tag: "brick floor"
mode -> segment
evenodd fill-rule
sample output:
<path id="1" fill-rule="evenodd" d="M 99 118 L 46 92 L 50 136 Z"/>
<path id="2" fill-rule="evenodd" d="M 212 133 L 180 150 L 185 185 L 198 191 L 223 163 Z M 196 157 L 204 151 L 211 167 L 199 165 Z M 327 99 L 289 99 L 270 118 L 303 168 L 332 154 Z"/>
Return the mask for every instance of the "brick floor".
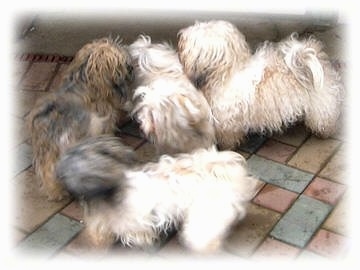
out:
<path id="1" fill-rule="evenodd" d="M 299 124 L 279 134 L 269 137 L 253 134 L 237 151 L 247 158 L 250 172 L 260 179 L 259 191 L 249 205 L 247 217 L 234 226 L 225 243 L 224 250 L 219 256 L 232 259 L 236 258 L 254 261 L 268 258 L 295 259 L 345 257 L 348 249 L 347 241 L 350 237 L 347 222 L 349 215 L 346 174 L 346 145 L 339 136 L 323 140 L 309 134 L 303 125 Z M 107 255 L 101 252 L 91 253 L 88 246 L 88 239 L 83 233 L 83 208 L 79 203 L 70 199 L 59 202 L 49 202 L 41 193 L 31 165 L 32 151 L 29 141 L 29 136 L 24 126 L 26 117 L 36 99 L 50 91 L 55 91 L 60 82 L 61 74 L 69 64 L 59 61 L 46 62 L 38 61 L 33 63 L 30 56 L 29 61 L 17 61 L 14 69 L 15 87 L 14 103 L 16 108 L 12 115 L 16 135 L 13 144 L 15 161 L 12 171 L 11 185 L 15 191 L 14 200 L 15 215 L 11 223 L 15 248 L 18 252 L 25 250 L 39 252 L 43 257 L 81 259 L 83 254 L 89 254 L 103 260 Z M 144 162 L 156 159 L 156 148 L 144 139 L 136 124 L 132 121 L 123 121 L 119 135 L 123 142 L 133 148 Z M 141 252 L 147 259 L 154 258 L 168 259 L 175 255 L 189 256 L 190 252 L 184 249 L 178 241 L 176 235 L 151 252 Z M 138 253 L 138 251 L 116 247 L 110 257 L 120 257 Z"/>

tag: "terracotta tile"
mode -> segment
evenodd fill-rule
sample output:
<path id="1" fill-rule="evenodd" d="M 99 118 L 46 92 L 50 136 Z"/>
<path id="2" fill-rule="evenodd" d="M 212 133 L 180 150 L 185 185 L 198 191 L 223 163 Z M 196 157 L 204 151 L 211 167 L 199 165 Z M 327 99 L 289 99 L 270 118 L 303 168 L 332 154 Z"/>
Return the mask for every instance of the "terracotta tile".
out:
<path id="1" fill-rule="evenodd" d="M 276 161 L 281 163 L 285 163 L 289 158 L 296 150 L 296 148 L 282 143 L 280 143 L 274 140 L 268 139 L 265 143 L 257 152 L 257 155 Z"/>
<path id="2" fill-rule="evenodd" d="M 307 261 L 312 261 L 310 262 L 317 261 L 325 261 L 330 259 L 328 258 L 323 256 L 305 249 L 303 249 L 301 253 L 297 258 L 297 262 L 302 261 L 300 262 Z"/>
<path id="3" fill-rule="evenodd" d="M 27 232 L 32 232 L 44 222 L 70 202 L 69 198 L 59 202 L 51 202 L 47 200 L 47 197 L 40 193 L 38 181 L 37 181 L 32 168 L 30 168 L 17 176 L 12 183 L 13 190 L 15 193 L 13 197 L 14 199 L 14 220 L 11 222 L 17 227 Z"/>
<path id="4" fill-rule="evenodd" d="M 290 165 L 300 169 L 314 173 L 318 172 L 325 164 L 329 157 L 333 154 L 336 149 L 340 144 L 340 141 L 331 139 L 322 140 L 312 136 L 303 144 L 295 155 L 291 159 L 288 163 Z"/>
<path id="5" fill-rule="evenodd" d="M 301 250 L 298 248 L 277 240 L 268 237 L 259 247 L 255 252 L 252 257 L 256 259 L 267 259 L 265 260 L 272 259 L 270 260 L 279 259 L 293 259 L 299 254 Z"/>
<path id="6" fill-rule="evenodd" d="M 49 88 L 49 91 L 55 91 L 59 88 L 62 81 L 63 75 L 68 67 L 70 65 L 68 64 L 61 64 L 51 84 Z"/>
<path id="7" fill-rule="evenodd" d="M 78 201 L 73 201 L 61 211 L 61 214 L 65 215 L 80 222 L 84 222 L 82 221 L 83 217 L 83 208 Z"/>
<path id="8" fill-rule="evenodd" d="M 36 91 L 45 91 L 51 80 L 54 75 L 54 73 L 56 69 L 57 63 L 37 62 L 36 63 L 32 63 L 32 64 L 29 70 L 25 75 L 21 83 L 21 89 L 23 90 Z"/>
<path id="9" fill-rule="evenodd" d="M 340 258 L 345 256 L 348 250 L 348 242 L 347 238 L 338 234 L 322 229 L 320 229 L 313 238 L 307 247 L 307 249 L 321 255 L 331 258 Z"/>
<path id="10" fill-rule="evenodd" d="M 224 249 L 228 252 L 241 257 L 249 257 L 266 236 L 272 228 L 280 218 L 280 214 L 273 211 L 256 205 L 251 203 L 249 204 L 247 216 L 237 224 L 229 235 L 224 245 Z"/>
<path id="11" fill-rule="evenodd" d="M 300 124 L 285 130 L 283 134 L 277 134 L 272 137 L 274 139 L 280 142 L 288 144 L 294 146 L 298 147 L 299 146 L 304 142 L 309 135 L 309 133 L 306 129 L 302 124 Z"/>
<path id="12" fill-rule="evenodd" d="M 348 235 L 349 227 L 351 220 L 349 220 L 350 216 L 354 215 L 350 215 L 350 211 L 348 199 L 346 194 L 345 194 L 338 204 L 324 222 L 323 227 L 324 228 L 343 235 Z"/>
<path id="13" fill-rule="evenodd" d="M 320 177 L 322 177 L 341 183 L 347 183 L 347 168 L 346 163 L 348 159 L 344 145 L 342 145 L 339 150 L 330 160 L 321 171 L 319 174 Z"/>
<path id="14" fill-rule="evenodd" d="M 316 177 L 305 190 L 303 193 L 304 194 L 319 200 L 323 201 L 332 205 L 335 205 L 344 193 L 346 189 L 346 186 L 333 182 L 326 180 L 322 178 Z"/>
<path id="15" fill-rule="evenodd" d="M 266 208 L 268 208 L 278 212 L 283 213 L 287 210 L 296 199 L 298 195 L 297 193 L 286 190 L 275 186 L 270 184 L 267 184 L 254 199 L 253 202 Z"/>

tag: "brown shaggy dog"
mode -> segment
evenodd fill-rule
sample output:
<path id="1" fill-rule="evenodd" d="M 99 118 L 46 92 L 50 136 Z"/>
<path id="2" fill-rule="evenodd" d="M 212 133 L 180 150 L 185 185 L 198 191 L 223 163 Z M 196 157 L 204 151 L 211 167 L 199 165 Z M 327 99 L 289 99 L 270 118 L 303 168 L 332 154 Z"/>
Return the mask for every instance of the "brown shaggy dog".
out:
<path id="1" fill-rule="evenodd" d="M 33 164 L 42 188 L 50 200 L 60 200 L 66 194 L 54 175 L 55 164 L 64 150 L 80 140 L 87 137 L 114 132 L 117 122 L 122 115 L 124 106 L 127 100 L 129 88 L 128 86 L 133 80 L 131 61 L 130 56 L 127 51 L 118 41 L 107 38 L 102 38 L 87 44 L 78 51 L 65 73 L 60 87 L 57 91 L 38 100 L 28 117 L 28 125 L 30 129 L 34 156 Z"/>

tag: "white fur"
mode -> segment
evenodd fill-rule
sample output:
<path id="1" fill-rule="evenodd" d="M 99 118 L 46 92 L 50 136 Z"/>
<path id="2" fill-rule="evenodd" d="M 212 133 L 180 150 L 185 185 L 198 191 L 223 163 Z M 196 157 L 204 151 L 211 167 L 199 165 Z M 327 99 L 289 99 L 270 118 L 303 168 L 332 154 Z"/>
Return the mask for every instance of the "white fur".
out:
<path id="1" fill-rule="evenodd" d="M 131 113 L 137 120 L 140 124 L 141 129 L 147 138 L 155 144 L 159 153 L 167 153 L 188 152 L 196 148 L 212 146 L 215 142 L 215 131 L 213 125 L 213 119 L 210 107 L 202 93 L 195 88 L 183 72 L 183 68 L 179 61 L 176 52 L 168 43 L 152 44 L 149 36 L 139 36 L 141 37 L 129 46 L 129 50 L 134 60 L 136 83 L 136 87 L 133 97 L 134 106 Z"/>
<path id="2" fill-rule="evenodd" d="M 332 66 L 320 43 L 313 38 L 298 40 L 295 34 L 278 43 L 265 42 L 252 55 L 244 36 L 231 23 L 223 21 L 210 21 L 196 24 L 181 30 L 179 34 L 179 56 L 185 72 L 188 76 L 204 94 L 209 103 L 215 118 L 216 137 L 221 148 L 233 148 L 244 140 L 247 133 L 252 132 L 277 132 L 297 121 L 304 120 L 307 127 L 316 134 L 323 137 L 331 136 L 336 130 L 339 117 L 344 88 L 339 74 Z"/>
<path id="3" fill-rule="evenodd" d="M 168 230 L 170 226 L 174 225 L 180 229 L 180 241 L 190 249 L 199 252 L 210 252 L 219 249 L 231 226 L 236 222 L 244 217 L 246 212 L 246 204 L 254 195 L 257 181 L 247 175 L 245 160 L 239 153 L 229 151 L 219 152 L 213 148 L 208 150 L 201 149 L 189 154 L 179 154 L 174 157 L 163 155 L 157 163 L 150 163 L 142 166 L 137 169 L 130 169 L 125 172 L 125 179 L 122 179 L 120 186 L 127 188 L 119 192 L 117 203 L 111 204 L 102 209 L 103 205 L 96 204 L 97 209 L 88 221 L 93 231 L 104 231 L 113 233 L 116 239 L 121 240 L 125 245 L 143 247 L 151 245 L 159 236 L 160 232 Z"/>

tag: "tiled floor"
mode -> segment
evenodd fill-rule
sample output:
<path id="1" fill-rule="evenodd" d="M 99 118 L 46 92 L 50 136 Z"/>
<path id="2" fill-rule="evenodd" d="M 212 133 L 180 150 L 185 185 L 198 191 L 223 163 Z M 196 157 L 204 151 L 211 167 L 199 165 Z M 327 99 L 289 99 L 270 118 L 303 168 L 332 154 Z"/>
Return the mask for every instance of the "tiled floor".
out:
<path id="1" fill-rule="evenodd" d="M 235 227 L 226 242 L 224 252 L 219 255 L 225 258 L 237 258 L 255 261 L 270 257 L 299 260 L 303 258 L 342 258 L 347 255 L 349 235 L 348 230 L 347 183 L 345 175 L 346 143 L 340 135 L 324 140 L 319 139 L 308 133 L 301 124 L 290 129 L 284 135 L 276 134 L 269 138 L 254 135 L 249 137 L 249 142 L 237 150 L 247 158 L 250 172 L 261 179 L 263 185 L 250 204 L 247 217 Z M 11 184 L 16 190 L 16 214 L 12 224 L 13 238 L 15 242 L 15 251 L 38 252 L 40 257 L 51 258 L 79 258 L 86 253 L 87 239 L 81 232 L 84 227 L 82 220 L 82 208 L 77 202 L 70 199 L 59 202 L 49 202 L 39 193 L 38 184 L 34 176 L 32 165 L 32 151 L 29 141 L 29 135 L 24 126 L 25 117 L 37 98 L 56 88 L 61 73 L 68 63 L 67 59 L 57 58 L 51 61 L 30 57 L 16 61 L 14 75 L 18 84 L 14 92 L 14 111 L 11 118 L 14 122 L 14 139 L 12 143 L 16 159 L 13 167 Z M 190 254 L 178 244 L 176 237 L 172 237 L 150 252 L 134 251 L 118 247 L 114 248 L 113 256 L 128 256 L 139 253 L 148 258 L 159 258 L 166 260 L 179 255 Z M 142 138 L 135 124 L 131 121 L 124 124 L 120 135 L 124 142 L 135 149 L 143 161 L 150 161 L 154 156 L 154 147 Z M 97 254 L 102 260 L 107 256 L 103 254 Z"/>

